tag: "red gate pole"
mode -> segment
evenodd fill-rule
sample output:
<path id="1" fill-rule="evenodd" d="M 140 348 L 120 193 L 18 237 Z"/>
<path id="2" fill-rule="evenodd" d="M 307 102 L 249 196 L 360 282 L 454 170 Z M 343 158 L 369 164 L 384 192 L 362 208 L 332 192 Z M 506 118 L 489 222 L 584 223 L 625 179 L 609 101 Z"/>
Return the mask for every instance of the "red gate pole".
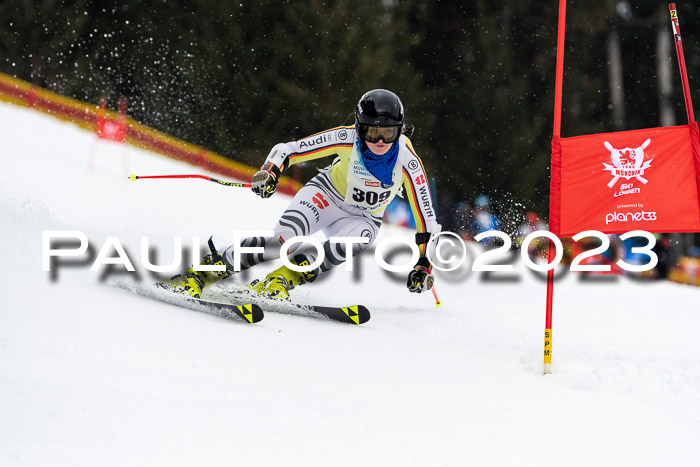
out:
<path id="1" fill-rule="evenodd" d="M 671 20 L 673 31 L 675 38 L 675 44 L 680 70 L 688 120 L 688 124 L 695 121 L 688 79 L 681 38 L 680 28 L 675 3 L 670 3 L 669 6 Z"/>
<path id="2" fill-rule="evenodd" d="M 559 5 L 558 33 L 557 44 L 556 74 L 554 116 L 553 139 L 559 140 L 561 132 L 562 93 L 563 83 L 563 72 L 564 50 L 566 7 L 566 0 L 560 0 Z M 544 363 L 543 374 L 551 374 L 552 323 L 553 298 L 554 276 L 554 267 L 547 272 L 546 318 L 545 327 L 544 356 Z M 548 263 L 552 263 L 555 256 L 555 246 L 550 239 L 548 251 Z M 550 227 L 552 219 L 552 213 L 550 209 Z"/>

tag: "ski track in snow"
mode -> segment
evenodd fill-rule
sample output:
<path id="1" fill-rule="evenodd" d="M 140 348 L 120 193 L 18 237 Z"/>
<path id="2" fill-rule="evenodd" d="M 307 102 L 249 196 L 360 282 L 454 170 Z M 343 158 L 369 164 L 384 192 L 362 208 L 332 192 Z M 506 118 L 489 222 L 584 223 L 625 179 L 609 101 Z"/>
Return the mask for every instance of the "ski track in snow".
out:
<path id="1" fill-rule="evenodd" d="M 617 278 L 612 282 L 586 281 L 570 273 L 555 284 L 553 335 L 553 375 L 542 376 L 545 283 L 516 262 L 515 281 L 484 281 L 474 272 L 457 281 L 438 272 L 436 286 L 444 306 L 435 308 L 431 294 L 408 294 L 403 277 L 390 279 L 367 254 L 359 257 L 360 279 L 339 267 L 317 282 L 291 291 L 300 303 L 369 306 L 373 319 L 360 327 L 270 311 L 261 323 L 249 325 L 148 300 L 108 286 L 110 280 L 135 278 L 116 269 L 90 272 L 91 262 L 59 267 L 55 279 L 42 270 L 42 231 L 75 229 L 86 233 L 94 256 L 112 235 L 124 246 L 143 284 L 158 279 L 140 265 L 141 236 L 148 236 L 161 265 L 174 259 L 173 238 L 179 235 L 188 249 L 192 236 L 200 236 L 202 248 L 211 234 L 220 248 L 231 242 L 233 230 L 271 229 L 290 199 L 280 194 L 263 201 L 244 189 L 232 189 L 197 180 L 128 181 L 128 174 L 198 173 L 199 169 L 133 148 L 96 140 L 91 133 L 24 108 L 0 102 L 0 120 L 4 129 L 0 186 L 4 291 L 0 305 L 0 465 L 398 465 L 649 465 L 700 466 L 700 289 L 673 284 Z M 230 283 L 241 285 L 278 267 L 272 262 L 233 277 Z M 381 233 L 412 236 L 412 232 L 386 226 Z"/>

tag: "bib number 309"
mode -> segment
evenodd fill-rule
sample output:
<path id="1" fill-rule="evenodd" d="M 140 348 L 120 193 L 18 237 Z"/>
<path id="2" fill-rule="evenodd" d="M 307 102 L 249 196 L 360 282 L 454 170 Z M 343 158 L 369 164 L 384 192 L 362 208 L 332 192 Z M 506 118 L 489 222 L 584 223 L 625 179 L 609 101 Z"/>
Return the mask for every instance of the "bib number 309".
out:
<path id="1" fill-rule="evenodd" d="M 380 203 L 386 201 L 389 197 L 391 193 L 390 191 L 386 191 L 379 193 L 370 190 L 364 191 L 357 187 L 353 187 L 353 200 L 359 203 L 366 203 L 370 205 L 374 205 L 379 202 Z"/>

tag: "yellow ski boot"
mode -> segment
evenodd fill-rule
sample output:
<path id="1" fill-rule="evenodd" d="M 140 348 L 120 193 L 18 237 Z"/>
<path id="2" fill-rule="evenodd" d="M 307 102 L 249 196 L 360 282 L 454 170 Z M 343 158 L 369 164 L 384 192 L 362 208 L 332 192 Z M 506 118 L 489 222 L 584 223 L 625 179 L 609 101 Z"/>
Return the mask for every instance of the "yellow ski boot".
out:
<path id="1" fill-rule="evenodd" d="M 265 296 L 272 299 L 283 300 L 290 300 L 289 291 L 308 282 L 313 282 L 317 276 L 316 270 L 305 272 L 299 272 L 291 270 L 287 266 L 283 266 L 268 274 L 263 281 L 256 279 L 247 286 L 252 289 L 259 295 Z M 298 266 L 307 266 L 310 264 L 304 255 L 298 254 L 290 262 Z"/>
<path id="2" fill-rule="evenodd" d="M 202 291 L 206 286 L 223 279 L 230 277 L 231 273 L 226 270 L 222 271 L 195 271 L 193 265 L 181 275 L 177 275 L 166 281 L 156 284 L 159 287 L 175 292 L 189 295 L 194 298 L 200 298 Z M 212 239 L 210 237 L 209 242 L 211 254 L 206 256 L 202 261 L 202 265 L 226 265 L 214 246 Z"/>

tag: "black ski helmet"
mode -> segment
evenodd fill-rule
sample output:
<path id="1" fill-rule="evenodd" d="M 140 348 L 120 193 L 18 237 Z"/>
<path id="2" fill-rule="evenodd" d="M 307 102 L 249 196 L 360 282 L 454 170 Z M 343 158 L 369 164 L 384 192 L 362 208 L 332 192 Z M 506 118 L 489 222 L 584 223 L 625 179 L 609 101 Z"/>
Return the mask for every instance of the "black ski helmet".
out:
<path id="1" fill-rule="evenodd" d="M 404 108 L 402 103 L 398 96 L 392 92 L 384 89 L 375 89 L 364 94 L 358 102 L 355 114 L 355 127 L 359 135 L 361 136 L 360 125 L 373 126 L 398 126 L 400 130 L 404 123 Z"/>

